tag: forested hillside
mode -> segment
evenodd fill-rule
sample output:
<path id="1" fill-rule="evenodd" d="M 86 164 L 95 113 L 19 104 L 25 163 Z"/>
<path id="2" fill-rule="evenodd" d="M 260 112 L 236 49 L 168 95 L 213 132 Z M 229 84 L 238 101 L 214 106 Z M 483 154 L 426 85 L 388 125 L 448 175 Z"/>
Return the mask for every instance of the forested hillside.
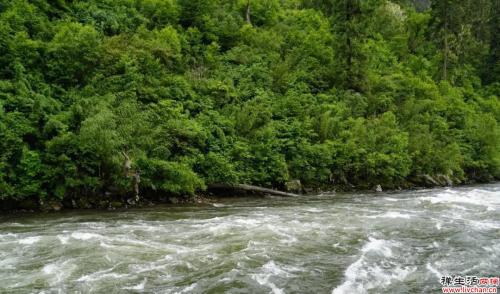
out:
<path id="1" fill-rule="evenodd" d="M 335 186 L 369 188 L 379 184 L 388 188 L 405 187 L 431 177 L 445 176 L 457 183 L 500 179 L 500 5 L 498 0 L 386 1 L 380 0 L 67 0 L 0 0 L 0 199 L 73 199 L 87 195 L 130 195 L 139 194 L 191 195 L 214 183 L 244 183 L 283 189 L 286 181 L 298 179 L 305 187 L 326 188 Z"/>

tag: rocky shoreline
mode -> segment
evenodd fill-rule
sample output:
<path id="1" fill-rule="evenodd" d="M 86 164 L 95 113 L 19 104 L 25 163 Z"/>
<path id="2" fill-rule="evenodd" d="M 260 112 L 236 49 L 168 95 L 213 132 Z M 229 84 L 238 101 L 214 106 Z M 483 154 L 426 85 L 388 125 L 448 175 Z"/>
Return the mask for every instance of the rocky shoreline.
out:
<path id="1" fill-rule="evenodd" d="M 50 212 L 74 209 L 85 209 L 112 210 L 133 208 L 148 207 L 163 204 L 211 204 L 217 202 L 218 198 L 233 197 L 258 196 L 265 196 L 269 194 L 252 191 L 233 190 L 229 191 L 209 189 L 193 195 L 186 196 L 172 195 L 160 195 L 149 193 L 142 197 L 138 198 L 128 195 L 115 195 L 108 193 L 104 193 L 104 195 L 97 195 L 70 197 L 61 200 L 53 198 L 46 199 L 0 200 L 0 213 L 35 212 Z M 290 193 L 296 193 L 302 195 L 315 194 L 327 192 L 342 192 L 371 191 L 375 192 L 408 190 L 417 189 L 439 187 L 448 187 L 462 185 L 476 184 L 478 182 L 470 181 L 462 181 L 443 175 L 438 175 L 433 177 L 429 175 L 422 175 L 407 181 L 404 185 L 397 187 L 384 187 L 380 185 L 359 187 L 348 184 L 338 185 L 334 185 L 327 187 L 308 187 L 304 186 L 297 180 L 293 180 L 286 183 L 282 189 Z"/>

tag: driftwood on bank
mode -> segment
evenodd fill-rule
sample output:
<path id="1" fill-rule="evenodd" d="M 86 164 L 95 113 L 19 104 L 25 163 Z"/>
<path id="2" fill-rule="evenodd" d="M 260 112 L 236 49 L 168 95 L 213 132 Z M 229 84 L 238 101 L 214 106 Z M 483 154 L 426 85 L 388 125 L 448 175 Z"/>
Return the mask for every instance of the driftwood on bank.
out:
<path id="1" fill-rule="evenodd" d="M 300 196 L 293 193 L 289 193 L 272 189 L 256 186 L 244 184 L 212 184 L 208 186 L 208 190 L 220 190 L 236 192 L 250 192 L 262 194 L 266 194 L 285 197 L 295 197 Z"/>

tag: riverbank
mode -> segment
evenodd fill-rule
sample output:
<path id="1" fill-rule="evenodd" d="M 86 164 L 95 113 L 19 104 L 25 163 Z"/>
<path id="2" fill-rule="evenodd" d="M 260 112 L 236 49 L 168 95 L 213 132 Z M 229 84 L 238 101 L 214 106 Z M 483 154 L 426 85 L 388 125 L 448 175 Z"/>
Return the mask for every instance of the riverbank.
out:
<path id="1" fill-rule="evenodd" d="M 77 209 L 113 210 L 143 207 L 149 207 L 162 204 L 211 204 L 217 202 L 219 198 L 258 196 L 264 196 L 269 195 L 269 193 L 253 190 L 231 189 L 215 186 L 194 195 L 185 195 L 183 196 L 153 193 L 147 190 L 145 194 L 138 198 L 128 195 L 116 195 L 108 193 L 65 198 L 61 200 L 53 198 L 43 199 L 30 199 L 16 200 L 10 199 L 0 200 L 0 212 L 5 213 L 30 212 L 46 212 Z M 463 181 L 453 180 L 445 176 L 438 176 L 432 177 L 428 175 L 424 175 L 397 187 L 384 187 L 377 185 L 372 187 L 348 185 L 334 185 L 327 187 L 308 187 L 292 181 L 293 185 L 286 186 L 281 190 L 302 195 L 341 192 L 365 192 L 370 191 L 374 192 L 391 191 L 416 190 L 426 188 L 447 187 L 480 184 L 479 182 L 471 181 Z"/>

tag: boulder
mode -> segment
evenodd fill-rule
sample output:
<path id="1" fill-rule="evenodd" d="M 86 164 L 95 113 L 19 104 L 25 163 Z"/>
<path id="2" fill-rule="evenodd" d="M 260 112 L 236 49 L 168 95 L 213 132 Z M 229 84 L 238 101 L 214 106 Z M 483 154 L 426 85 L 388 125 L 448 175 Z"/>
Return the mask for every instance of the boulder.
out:
<path id="1" fill-rule="evenodd" d="M 44 200 L 40 199 L 40 209 L 43 211 L 59 211 L 61 210 L 63 206 L 61 202 L 61 201 L 54 199 Z"/>
<path id="2" fill-rule="evenodd" d="M 296 179 L 294 180 L 292 180 L 285 183 L 285 187 L 287 192 L 292 192 L 297 193 L 302 191 L 302 185 L 300 181 L 301 180 Z"/>
<path id="3" fill-rule="evenodd" d="M 71 200 L 73 209 L 74 208 L 83 209 L 89 209 L 93 207 L 93 205 L 90 198 L 85 196 L 82 196 Z"/>

